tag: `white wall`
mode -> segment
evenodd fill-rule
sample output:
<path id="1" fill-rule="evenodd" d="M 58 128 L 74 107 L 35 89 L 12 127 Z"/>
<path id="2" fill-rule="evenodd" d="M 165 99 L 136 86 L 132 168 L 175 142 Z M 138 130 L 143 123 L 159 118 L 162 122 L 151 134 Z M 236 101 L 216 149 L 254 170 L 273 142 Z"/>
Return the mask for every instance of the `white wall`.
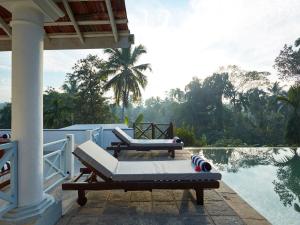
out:
<path id="1" fill-rule="evenodd" d="M 43 136 L 43 144 L 59 140 L 66 138 L 67 133 L 68 134 L 74 134 L 75 144 L 76 145 L 78 145 L 86 141 L 87 141 L 87 134 L 86 136 L 87 131 L 85 130 L 79 130 L 49 129 L 44 129 Z M 112 132 L 113 128 L 105 128 L 101 130 L 100 131 L 100 135 L 97 141 L 96 141 L 101 147 L 105 149 L 109 146 L 110 146 L 111 142 L 115 142 L 119 141 Z M 131 128 L 122 128 L 126 133 L 132 137 L 133 137 L 135 131 Z M 0 129 L 0 134 L 8 133 L 12 132 L 8 129 Z M 54 146 L 55 149 L 59 146 Z M 46 150 L 50 150 L 52 149 L 48 149 Z"/>

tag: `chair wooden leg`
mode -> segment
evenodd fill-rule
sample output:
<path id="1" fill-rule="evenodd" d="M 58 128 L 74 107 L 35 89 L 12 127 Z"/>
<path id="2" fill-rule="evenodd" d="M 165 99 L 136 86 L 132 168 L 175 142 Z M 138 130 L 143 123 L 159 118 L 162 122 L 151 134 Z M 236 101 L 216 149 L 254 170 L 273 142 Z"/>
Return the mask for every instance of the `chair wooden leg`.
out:
<path id="1" fill-rule="evenodd" d="M 80 206 L 84 206 L 87 202 L 87 199 L 85 195 L 85 191 L 83 190 L 78 190 L 78 197 L 77 202 Z"/>
<path id="2" fill-rule="evenodd" d="M 118 158 L 118 150 L 114 150 L 114 152 L 113 156 L 116 158 Z"/>
<path id="3" fill-rule="evenodd" d="M 168 150 L 169 155 L 173 158 L 175 158 L 175 150 Z"/>
<path id="4" fill-rule="evenodd" d="M 196 197 L 197 199 L 196 200 L 198 205 L 204 205 L 204 190 L 202 189 L 195 189 L 196 193 Z"/>
<path id="5" fill-rule="evenodd" d="M 171 157 L 174 158 L 175 158 L 175 150 L 172 150 L 171 153 Z"/>

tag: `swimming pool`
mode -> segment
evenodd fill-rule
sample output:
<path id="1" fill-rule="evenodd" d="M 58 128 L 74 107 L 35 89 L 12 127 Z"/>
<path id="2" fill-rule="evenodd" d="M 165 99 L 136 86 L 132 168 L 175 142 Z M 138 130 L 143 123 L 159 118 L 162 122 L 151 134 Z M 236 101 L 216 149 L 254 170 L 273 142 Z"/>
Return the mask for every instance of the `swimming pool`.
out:
<path id="1" fill-rule="evenodd" d="M 239 194 L 239 195 L 273 224 L 278 225 L 300 225 L 300 149 L 282 148 L 233 148 L 231 149 L 192 149 L 194 153 L 198 152 L 202 154 L 218 168 L 222 174 L 222 180 Z"/>

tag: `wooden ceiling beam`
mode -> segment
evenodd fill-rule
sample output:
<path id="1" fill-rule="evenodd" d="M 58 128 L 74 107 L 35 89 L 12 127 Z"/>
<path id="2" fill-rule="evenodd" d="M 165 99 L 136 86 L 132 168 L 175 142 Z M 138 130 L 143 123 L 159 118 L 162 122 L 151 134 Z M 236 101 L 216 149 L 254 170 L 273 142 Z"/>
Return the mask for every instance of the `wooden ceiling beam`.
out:
<path id="1" fill-rule="evenodd" d="M 113 10 L 112 11 L 111 1 L 109 0 L 105 0 L 106 5 L 108 13 L 111 26 L 114 38 L 116 43 L 118 42 L 118 33 L 115 20 Z"/>
<path id="2" fill-rule="evenodd" d="M 63 4 L 70 19 L 80 40 L 82 44 L 83 42 L 84 44 L 84 39 L 79 27 L 76 21 L 71 8 L 68 2 L 68 0 L 62 0 Z"/>

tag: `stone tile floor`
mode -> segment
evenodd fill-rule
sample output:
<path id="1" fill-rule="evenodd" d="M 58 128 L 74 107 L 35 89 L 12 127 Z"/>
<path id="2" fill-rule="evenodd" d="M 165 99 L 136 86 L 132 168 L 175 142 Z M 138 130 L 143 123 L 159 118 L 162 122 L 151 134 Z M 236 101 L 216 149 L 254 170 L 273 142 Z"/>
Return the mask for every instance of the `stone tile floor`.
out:
<path id="1" fill-rule="evenodd" d="M 221 181 L 221 187 L 216 190 L 206 190 L 205 195 L 204 206 L 197 205 L 195 201 L 195 194 L 193 190 L 153 190 L 152 192 L 142 191 L 125 192 L 121 190 L 107 191 L 91 191 L 87 194 L 88 202 L 83 208 L 74 203 L 56 225 L 84 225 L 88 224 L 93 225 L 153 225 L 197 225 L 201 224 L 206 225 L 269 225 L 269 222 L 242 199 L 231 189 Z M 120 160 L 162 160 L 171 159 L 165 154 L 155 152 L 143 153 L 138 153 L 134 152 L 121 155 Z M 185 150 L 180 153 L 176 153 L 176 159 L 185 159 L 189 157 L 190 152 Z"/>

